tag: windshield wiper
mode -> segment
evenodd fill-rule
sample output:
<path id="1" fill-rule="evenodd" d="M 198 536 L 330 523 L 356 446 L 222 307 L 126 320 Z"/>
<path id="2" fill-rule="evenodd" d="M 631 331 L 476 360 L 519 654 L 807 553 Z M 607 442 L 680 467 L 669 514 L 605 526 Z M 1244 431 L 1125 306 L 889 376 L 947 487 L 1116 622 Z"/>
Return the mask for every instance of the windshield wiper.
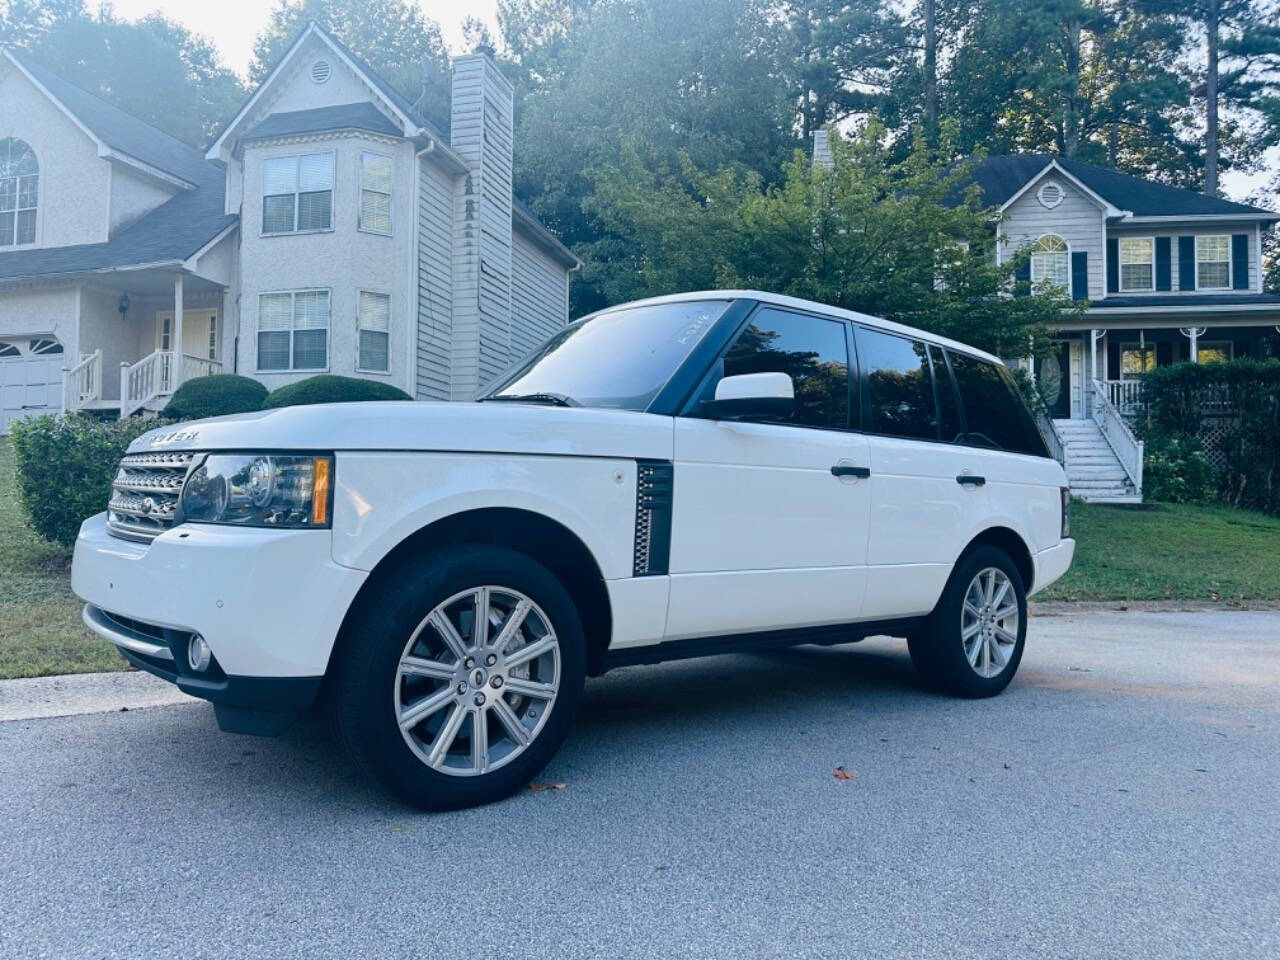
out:
<path id="1" fill-rule="evenodd" d="M 582 405 L 567 394 L 548 392 L 536 392 L 527 394 L 501 394 L 481 398 L 479 402 L 493 401 L 498 402 L 519 402 L 539 404 L 563 407 L 577 407 Z"/>

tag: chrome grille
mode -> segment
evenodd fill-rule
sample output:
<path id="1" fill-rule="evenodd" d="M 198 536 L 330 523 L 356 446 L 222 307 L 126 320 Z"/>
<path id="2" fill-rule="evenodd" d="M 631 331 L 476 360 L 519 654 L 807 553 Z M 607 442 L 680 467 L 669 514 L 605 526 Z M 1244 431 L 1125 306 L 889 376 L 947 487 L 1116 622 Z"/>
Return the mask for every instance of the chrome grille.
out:
<path id="1" fill-rule="evenodd" d="M 181 489 L 196 456 L 189 452 L 129 454 L 121 460 L 113 485 L 112 494 L 108 507 L 108 528 L 113 534 L 129 539 L 151 540 L 173 525 Z"/>

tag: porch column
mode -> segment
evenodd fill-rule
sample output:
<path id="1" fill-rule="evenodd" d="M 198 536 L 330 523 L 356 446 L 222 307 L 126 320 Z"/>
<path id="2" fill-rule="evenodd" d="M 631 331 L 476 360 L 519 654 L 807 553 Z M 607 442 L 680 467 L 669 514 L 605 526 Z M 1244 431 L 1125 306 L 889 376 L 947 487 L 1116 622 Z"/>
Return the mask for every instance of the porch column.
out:
<path id="1" fill-rule="evenodd" d="M 171 343 L 171 369 L 170 373 L 172 389 L 176 391 L 181 383 L 183 365 L 182 361 L 183 351 L 183 318 L 184 276 L 179 272 L 175 277 L 175 301 Z"/>
<path id="2" fill-rule="evenodd" d="M 1188 328 L 1180 328 L 1180 332 L 1190 340 L 1190 361 L 1194 363 L 1198 361 L 1198 339 L 1206 332 L 1206 328 L 1192 327 Z"/>

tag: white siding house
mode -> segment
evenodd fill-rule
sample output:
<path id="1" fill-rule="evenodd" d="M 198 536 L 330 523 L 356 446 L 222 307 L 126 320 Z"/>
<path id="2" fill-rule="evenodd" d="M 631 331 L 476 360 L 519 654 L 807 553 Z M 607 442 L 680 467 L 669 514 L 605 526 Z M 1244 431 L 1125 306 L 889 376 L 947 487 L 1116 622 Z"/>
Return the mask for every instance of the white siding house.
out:
<path id="1" fill-rule="evenodd" d="M 442 135 L 351 50 L 313 23 L 203 154 L 64 81 L 17 51 L 0 54 L 0 174 L 29 207 L 0 211 L 0 434 L 12 418 L 46 410 L 90 408 L 130 413 L 160 407 L 184 379 L 216 372 L 240 372 L 272 388 L 321 372 L 381 380 L 424 400 L 465 399 L 568 320 L 566 290 L 576 258 L 512 196 L 512 88 L 486 56 L 460 57 L 452 67 L 451 137 Z"/>

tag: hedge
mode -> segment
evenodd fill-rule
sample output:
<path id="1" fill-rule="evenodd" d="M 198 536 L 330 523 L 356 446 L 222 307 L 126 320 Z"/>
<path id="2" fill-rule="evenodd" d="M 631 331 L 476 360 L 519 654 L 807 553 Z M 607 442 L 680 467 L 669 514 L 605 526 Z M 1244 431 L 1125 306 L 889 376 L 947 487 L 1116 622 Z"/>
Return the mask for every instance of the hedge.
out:
<path id="1" fill-rule="evenodd" d="M 1218 435 L 1213 443 L 1226 463 L 1217 476 L 1217 496 L 1225 502 L 1280 515 L 1280 360 L 1241 359 L 1225 363 L 1205 364 L 1183 363 L 1157 369 L 1143 376 L 1142 405 L 1135 425 L 1149 444 L 1166 445 L 1172 437 L 1187 440 L 1203 438 L 1210 417 Z"/>
<path id="2" fill-rule="evenodd" d="M 175 420 L 191 420 L 260 410 L 268 395 L 267 388 L 257 381 L 250 378 L 233 374 L 217 374 L 197 378 L 184 382 L 173 395 L 162 414 L 165 418 Z"/>
<path id="3" fill-rule="evenodd" d="M 282 387 L 270 393 L 263 405 L 264 409 L 303 405 L 346 402 L 411 400 L 410 395 L 396 387 L 386 383 L 364 379 L 325 374 L 314 376 Z"/>
<path id="4" fill-rule="evenodd" d="M 130 442 L 139 435 L 165 422 L 138 418 L 106 421 L 82 413 L 62 416 L 45 415 L 12 422 L 10 436 L 14 447 L 19 497 L 31 527 L 45 539 L 70 547 L 74 544 L 80 525 L 85 519 L 106 509 L 118 464 Z"/>

